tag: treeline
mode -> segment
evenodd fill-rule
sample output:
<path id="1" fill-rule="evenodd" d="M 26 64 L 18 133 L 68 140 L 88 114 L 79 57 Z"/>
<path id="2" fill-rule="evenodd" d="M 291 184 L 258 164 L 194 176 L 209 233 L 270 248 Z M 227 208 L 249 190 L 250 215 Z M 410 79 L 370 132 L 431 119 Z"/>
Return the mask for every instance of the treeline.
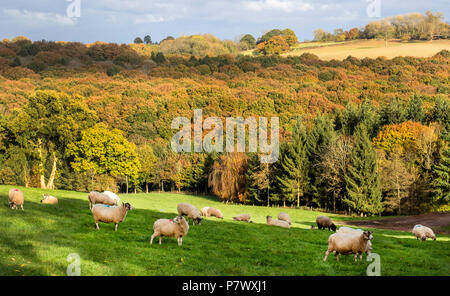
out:
<path id="1" fill-rule="evenodd" d="M 346 31 L 340 28 L 331 33 L 321 29 L 314 30 L 314 41 L 340 41 L 360 39 L 388 39 L 395 38 L 404 41 L 415 40 L 450 39 L 450 25 L 444 22 L 444 14 L 440 12 L 433 13 L 428 10 L 425 14 L 415 13 L 390 17 L 380 20 L 371 22 L 363 28 L 356 27 Z"/>
<path id="2" fill-rule="evenodd" d="M 224 201 L 258 204 L 308 206 L 368 215 L 385 211 L 407 213 L 448 207 L 448 171 L 449 77 L 449 51 L 443 51 L 430 58 L 358 59 L 350 57 L 342 61 L 323 61 L 310 54 L 293 57 L 268 56 L 250 57 L 226 55 L 214 57 L 201 57 L 157 54 L 140 62 L 121 64 L 115 59 L 129 50 L 127 46 L 97 44 L 94 51 L 80 43 L 80 55 L 72 58 L 64 51 L 76 45 L 42 42 L 46 46 L 54 46 L 55 50 L 21 51 L 37 42 L 15 40 L 1 43 L 1 48 L 10 49 L 14 54 L 0 58 L 0 183 L 85 191 L 94 190 L 119 189 L 123 192 L 154 190 L 175 190 L 218 195 Z M 280 117 L 281 157 L 274 165 L 260 164 L 256 154 L 178 154 L 171 151 L 169 143 L 175 131 L 170 128 L 171 121 L 178 116 L 192 117 L 196 108 L 201 108 L 205 116 L 217 116 L 223 119 L 229 116 L 276 116 Z M 46 64 L 41 70 L 27 68 L 41 52 L 56 52 L 68 60 L 64 63 Z M 108 71 L 115 65 L 120 70 L 113 74 Z M 14 65 L 14 58 L 21 59 L 22 65 Z"/>

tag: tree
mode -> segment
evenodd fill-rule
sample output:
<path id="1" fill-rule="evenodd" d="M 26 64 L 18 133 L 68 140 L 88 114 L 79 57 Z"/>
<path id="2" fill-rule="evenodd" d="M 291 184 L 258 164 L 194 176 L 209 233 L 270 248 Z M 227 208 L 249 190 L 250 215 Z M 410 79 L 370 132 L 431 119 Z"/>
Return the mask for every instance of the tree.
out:
<path id="1" fill-rule="evenodd" d="M 379 213 L 383 210 L 383 206 L 381 194 L 379 186 L 379 179 L 376 153 L 372 147 L 368 135 L 366 127 L 362 124 L 357 126 L 354 137 L 354 147 L 350 159 L 350 165 L 345 176 L 346 184 L 347 196 L 343 198 L 343 202 L 355 211 L 361 214 L 361 216 L 368 214 L 375 214 Z"/>
<path id="2" fill-rule="evenodd" d="M 256 44 L 256 39 L 250 34 L 246 34 L 238 41 L 241 43 L 247 44 L 246 45 L 248 49 L 252 49 L 255 48 Z"/>
<path id="3" fill-rule="evenodd" d="M 152 146 L 147 144 L 143 144 L 145 145 L 138 146 L 136 149 L 141 167 L 139 171 L 139 178 L 141 182 L 145 184 L 146 193 L 148 193 L 148 184 L 152 182 L 153 177 L 154 173 L 155 164 L 157 160 L 154 154 Z"/>
<path id="4" fill-rule="evenodd" d="M 433 173 L 435 177 L 432 184 L 434 191 L 434 202 L 437 204 L 448 204 L 450 201 L 450 146 L 449 144 L 450 138 L 447 138 L 446 142 L 447 146 L 442 153 L 438 163 L 433 166 Z"/>
<path id="5" fill-rule="evenodd" d="M 272 37 L 269 41 L 261 43 L 258 44 L 257 49 L 257 50 L 265 55 L 278 55 L 282 53 L 286 52 L 289 50 L 289 46 L 285 39 L 281 36 L 274 36 L 276 37 Z"/>
<path id="6" fill-rule="evenodd" d="M 280 183 L 280 187 L 289 201 L 296 201 L 298 207 L 300 207 L 300 198 L 304 195 L 307 184 L 307 158 L 305 146 L 305 128 L 299 120 L 294 129 L 292 139 L 287 151 L 282 157 L 281 161 L 281 165 L 283 172 L 281 175 L 276 177 L 278 182 Z M 286 207 L 285 200 L 283 198 L 283 206 Z"/>
<path id="7" fill-rule="evenodd" d="M 282 35 L 290 47 L 298 43 L 298 39 L 296 35 L 293 30 L 287 28 L 287 29 L 282 30 Z"/>
<path id="8" fill-rule="evenodd" d="M 104 124 L 98 124 L 93 127 L 85 130 L 83 130 L 81 140 L 68 144 L 66 155 L 72 159 L 70 163 L 73 169 L 78 172 L 86 172 L 90 175 L 92 182 L 95 175 L 107 174 L 115 177 L 120 175 L 133 178 L 131 179 L 137 181 L 138 173 L 141 168 L 138 156 L 135 150 L 135 145 L 127 141 L 120 130 L 115 129 L 111 131 L 106 128 Z"/>
<path id="9" fill-rule="evenodd" d="M 271 184 L 273 181 L 274 174 L 272 165 L 268 163 L 261 163 L 258 154 L 254 153 L 250 153 L 248 157 L 248 165 L 247 176 L 248 184 L 249 198 L 258 202 L 263 202 L 265 199 L 268 207 L 270 204 L 270 196 Z"/>
<path id="10" fill-rule="evenodd" d="M 152 41 L 150 36 L 148 35 L 147 34 L 144 38 L 144 43 L 147 44 L 152 44 Z M 134 43 L 138 43 L 140 42 L 136 42 Z"/>
<path id="11" fill-rule="evenodd" d="M 283 34 L 281 30 L 277 29 L 273 29 L 268 32 L 264 34 L 258 39 L 257 44 L 264 42 L 267 42 L 272 38 L 276 36 L 282 36 Z"/>
<path id="12" fill-rule="evenodd" d="M 137 37 L 134 39 L 134 43 L 137 44 L 142 44 L 143 42 L 141 38 L 139 37 Z"/>

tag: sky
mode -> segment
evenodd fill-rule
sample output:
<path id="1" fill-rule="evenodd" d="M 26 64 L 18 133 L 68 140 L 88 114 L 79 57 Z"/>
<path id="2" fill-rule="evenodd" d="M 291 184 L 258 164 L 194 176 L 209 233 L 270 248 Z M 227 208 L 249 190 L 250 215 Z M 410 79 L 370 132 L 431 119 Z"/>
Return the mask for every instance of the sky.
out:
<path id="1" fill-rule="evenodd" d="M 385 17 L 414 12 L 424 13 L 428 10 L 444 12 L 446 22 L 450 15 L 450 0 L 344 0 L 340 1 L 320 0 L 160 0 L 41 0 L 37 1 L 25 0 L 0 0 L 0 40 L 17 36 L 26 36 L 32 40 L 75 41 L 87 43 L 99 41 L 122 43 L 132 43 L 135 37 L 151 36 L 152 40 L 157 42 L 168 36 L 175 36 L 210 33 L 222 39 L 234 40 L 243 34 L 249 33 L 257 37 L 274 28 L 282 29 L 287 28 L 294 30 L 300 41 L 313 39 L 313 29 L 321 28 L 331 32 L 337 28 L 349 29 L 355 27 L 362 27 L 369 22 Z"/>

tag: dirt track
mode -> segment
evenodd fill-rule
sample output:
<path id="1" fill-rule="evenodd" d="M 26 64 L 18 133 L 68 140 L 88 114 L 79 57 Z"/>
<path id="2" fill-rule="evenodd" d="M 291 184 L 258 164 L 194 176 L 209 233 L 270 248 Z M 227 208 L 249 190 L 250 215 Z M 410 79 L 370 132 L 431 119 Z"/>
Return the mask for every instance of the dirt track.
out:
<path id="1" fill-rule="evenodd" d="M 421 224 L 432 228 L 435 233 L 450 234 L 450 230 L 448 228 L 450 225 L 450 213 L 429 213 L 415 216 L 409 216 L 388 218 L 377 220 L 349 221 L 344 221 L 338 224 L 344 224 L 354 226 L 363 226 L 373 228 L 377 228 L 394 230 L 407 231 L 411 231 L 415 224 Z"/>

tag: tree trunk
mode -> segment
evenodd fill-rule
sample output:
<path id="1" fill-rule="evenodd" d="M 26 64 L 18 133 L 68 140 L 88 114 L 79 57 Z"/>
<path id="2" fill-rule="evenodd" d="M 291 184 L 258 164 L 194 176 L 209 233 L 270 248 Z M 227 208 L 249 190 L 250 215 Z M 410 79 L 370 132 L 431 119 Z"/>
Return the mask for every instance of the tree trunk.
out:
<path id="1" fill-rule="evenodd" d="M 51 174 L 50 174 L 46 188 L 49 189 L 54 189 L 54 180 L 56 175 L 57 165 L 57 160 L 58 160 L 56 156 L 55 152 L 53 152 L 53 161 Z"/>
<path id="2" fill-rule="evenodd" d="M 335 214 L 336 212 L 336 194 L 337 193 L 333 192 L 333 210 Z"/>
<path id="3" fill-rule="evenodd" d="M 40 169 L 40 188 L 46 189 L 44 188 L 46 188 L 44 172 L 43 158 L 42 153 L 42 142 L 39 138 L 37 146 L 40 163 L 39 165 Z"/>
<path id="4" fill-rule="evenodd" d="M 126 176 L 126 194 L 130 193 L 129 192 L 129 189 L 128 176 Z"/>
<path id="5" fill-rule="evenodd" d="M 145 183 L 146 187 L 146 193 L 148 193 L 148 183 L 147 182 Z"/>
<path id="6" fill-rule="evenodd" d="M 297 194 L 297 208 L 301 207 L 300 206 L 300 194 L 298 189 Z"/>

